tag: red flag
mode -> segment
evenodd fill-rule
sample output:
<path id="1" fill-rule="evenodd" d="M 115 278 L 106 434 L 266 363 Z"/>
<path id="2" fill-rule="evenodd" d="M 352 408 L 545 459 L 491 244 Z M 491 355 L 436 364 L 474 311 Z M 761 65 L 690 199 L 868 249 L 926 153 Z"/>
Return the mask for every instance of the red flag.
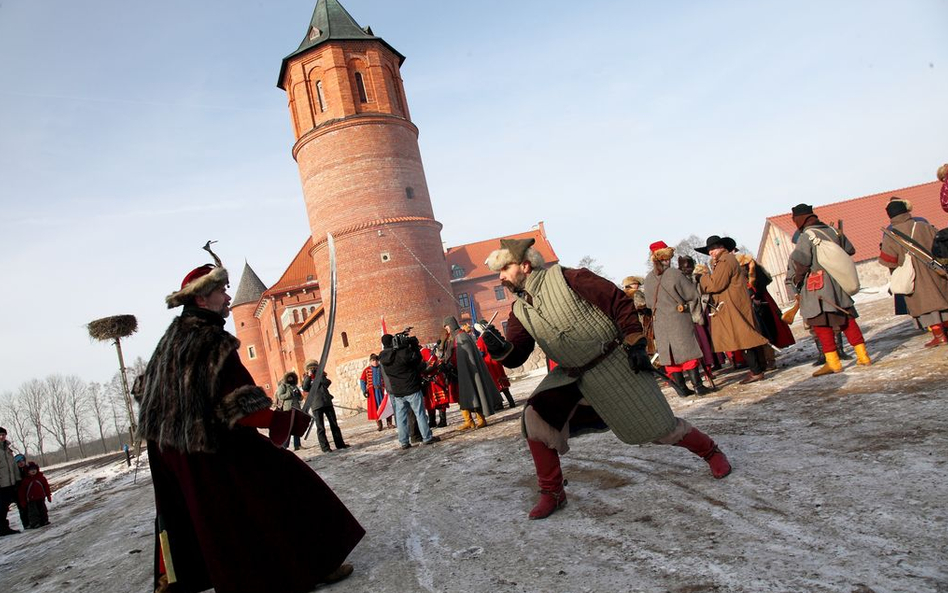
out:
<path id="1" fill-rule="evenodd" d="M 382 314 L 381 319 L 381 335 L 384 335 L 388 333 L 384 317 Z"/>

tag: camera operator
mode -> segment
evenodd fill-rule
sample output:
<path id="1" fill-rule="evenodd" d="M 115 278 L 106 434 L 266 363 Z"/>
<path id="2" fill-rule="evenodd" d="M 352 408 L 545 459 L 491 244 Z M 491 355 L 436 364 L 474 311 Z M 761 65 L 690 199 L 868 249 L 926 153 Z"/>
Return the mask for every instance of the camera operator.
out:
<path id="1" fill-rule="evenodd" d="M 420 351 L 420 346 L 417 338 L 408 335 L 409 328 L 395 335 L 387 334 L 382 336 L 383 349 L 379 355 L 379 360 L 391 386 L 399 442 L 402 449 L 410 448 L 409 431 L 409 409 L 414 415 L 422 436 L 423 444 L 429 444 L 440 441 L 439 437 L 432 435 L 425 413 L 422 389 L 422 373 L 426 367 Z"/>

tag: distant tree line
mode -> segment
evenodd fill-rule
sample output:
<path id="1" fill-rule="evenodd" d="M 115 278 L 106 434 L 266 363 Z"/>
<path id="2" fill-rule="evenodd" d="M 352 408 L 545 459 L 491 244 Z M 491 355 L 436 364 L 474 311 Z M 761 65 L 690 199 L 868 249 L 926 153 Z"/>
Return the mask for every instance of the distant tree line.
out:
<path id="1" fill-rule="evenodd" d="M 0 424 L 7 428 L 14 447 L 28 458 L 39 459 L 42 466 L 117 450 L 129 440 L 128 415 L 125 406 L 121 376 L 117 372 L 108 383 L 88 382 L 75 375 L 52 374 L 42 379 L 29 379 L 15 391 L 0 395 Z M 128 370 L 129 384 L 145 369 L 145 362 L 138 357 Z"/>

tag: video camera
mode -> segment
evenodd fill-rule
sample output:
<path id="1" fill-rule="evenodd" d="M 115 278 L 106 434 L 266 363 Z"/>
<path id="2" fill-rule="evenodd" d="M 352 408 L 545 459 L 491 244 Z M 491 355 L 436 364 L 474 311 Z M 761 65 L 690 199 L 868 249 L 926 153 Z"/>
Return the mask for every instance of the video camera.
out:
<path id="1" fill-rule="evenodd" d="M 397 350 L 408 347 L 417 348 L 421 348 L 417 337 L 411 336 L 409 334 L 413 326 L 408 326 L 403 330 L 393 335 L 392 347 Z"/>

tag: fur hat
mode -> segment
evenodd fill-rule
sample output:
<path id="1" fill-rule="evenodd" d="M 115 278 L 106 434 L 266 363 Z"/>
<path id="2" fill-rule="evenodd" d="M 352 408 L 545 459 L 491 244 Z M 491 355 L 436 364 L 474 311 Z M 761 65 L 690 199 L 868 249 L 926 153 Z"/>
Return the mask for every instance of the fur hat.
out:
<path id="1" fill-rule="evenodd" d="M 663 241 L 658 241 L 653 243 L 649 246 L 651 261 L 670 261 L 674 253 L 674 248 L 670 247 Z"/>
<path id="2" fill-rule="evenodd" d="M 309 370 L 318 368 L 320 362 L 314 359 L 308 359 L 304 364 L 304 369 Z"/>
<path id="3" fill-rule="evenodd" d="M 535 242 L 534 238 L 527 239 L 500 239 L 501 248 L 490 253 L 485 262 L 491 271 L 498 272 L 511 263 L 521 263 L 528 260 L 534 269 L 543 268 L 545 261 L 541 254 L 532 246 Z"/>
<path id="4" fill-rule="evenodd" d="M 296 384 L 298 381 L 298 376 L 296 372 L 291 370 L 286 373 L 283 378 L 283 382 L 292 384 Z"/>
<path id="5" fill-rule="evenodd" d="M 912 206 L 910 202 L 896 197 L 892 197 L 885 208 L 887 215 L 891 218 L 901 214 L 909 212 L 912 210 Z"/>
<path id="6" fill-rule="evenodd" d="M 936 174 L 938 180 L 943 182 L 948 181 L 948 162 L 939 167 Z"/>
<path id="7" fill-rule="evenodd" d="M 448 327 L 452 331 L 456 331 L 461 328 L 457 320 L 454 316 L 448 316 L 443 319 L 443 325 Z"/>
<path id="8" fill-rule="evenodd" d="M 218 288 L 229 284 L 228 272 L 223 266 L 221 260 L 212 250 L 210 246 L 214 241 L 207 241 L 203 247 L 213 258 L 215 263 L 202 265 L 194 269 L 185 276 L 181 284 L 181 289 L 167 296 L 166 301 L 169 309 L 184 305 L 191 301 L 196 296 L 206 296 Z"/>
<path id="9" fill-rule="evenodd" d="M 644 280 L 642 277 L 634 276 L 630 276 L 623 279 L 622 284 L 622 289 L 628 288 L 630 284 L 637 283 L 640 287 L 644 284 Z"/>

